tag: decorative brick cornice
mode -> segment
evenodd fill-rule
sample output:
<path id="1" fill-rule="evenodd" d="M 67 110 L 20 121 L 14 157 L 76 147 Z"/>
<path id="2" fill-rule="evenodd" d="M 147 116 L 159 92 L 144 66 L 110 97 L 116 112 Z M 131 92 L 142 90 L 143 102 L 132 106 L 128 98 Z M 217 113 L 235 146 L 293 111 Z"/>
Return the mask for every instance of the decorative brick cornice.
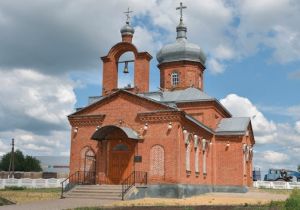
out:
<path id="1" fill-rule="evenodd" d="M 138 117 L 140 121 L 145 122 L 152 122 L 169 121 L 177 121 L 181 119 L 185 116 L 184 115 L 181 111 L 175 111 L 163 110 L 161 111 L 148 112 L 142 113 L 138 113 Z"/>
<path id="2" fill-rule="evenodd" d="M 73 115 L 72 117 L 72 115 L 68 117 L 70 124 L 72 125 L 70 126 L 77 127 L 92 126 L 96 126 L 101 125 L 105 117 L 105 115 Z"/>

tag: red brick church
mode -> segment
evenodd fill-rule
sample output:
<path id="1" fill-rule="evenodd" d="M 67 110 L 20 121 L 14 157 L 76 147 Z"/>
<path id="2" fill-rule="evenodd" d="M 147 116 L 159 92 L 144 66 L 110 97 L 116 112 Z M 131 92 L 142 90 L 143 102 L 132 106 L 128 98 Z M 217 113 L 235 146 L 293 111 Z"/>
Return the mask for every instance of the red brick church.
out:
<path id="1" fill-rule="evenodd" d="M 206 56 L 201 48 L 187 40 L 187 27 L 183 24 L 182 13 L 182 3 L 180 7 L 181 15 L 179 24 L 176 28 L 177 34 L 175 42 L 164 46 L 158 52 L 156 56 L 160 73 L 160 89 L 156 91 L 149 91 L 149 76 L 151 56 L 148 52 L 140 52 L 132 42 L 134 29 L 130 24 L 128 17 L 125 26 L 121 28 L 122 41 L 114 45 L 106 56 L 101 57 L 103 68 L 102 95 L 98 97 L 92 97 L 90 102 L 86 107 L 79 109 L 68 117 L 71 127 L 70 174 L 84 172 L 88 184 L 108 184 L 121 185 L 128 177 L 133 176 L 147 183 L 148 196 L 184 197 L 205 192 L 218 191 L 245 191 L 247 187 L 252 185 L 252 162 L 254 139 L 250 118 L 246 117 L 233 117 L 227 109 L 215 98 L 208 95 L 204 92 L 204 78 Z M 134 74 L 134 85 L 123 88 L 118 88 L 118 72 L 124 70 L 118 68 L 122 62 L 125 66 L 124 73 L 128 72 L 128 64 L 132 62 Z M 126 61 L 120 61 L 120 57 L 127 52 L 133 53 L 135 59 Z M 136 197 L 142 196 L 136 193 Z"/>

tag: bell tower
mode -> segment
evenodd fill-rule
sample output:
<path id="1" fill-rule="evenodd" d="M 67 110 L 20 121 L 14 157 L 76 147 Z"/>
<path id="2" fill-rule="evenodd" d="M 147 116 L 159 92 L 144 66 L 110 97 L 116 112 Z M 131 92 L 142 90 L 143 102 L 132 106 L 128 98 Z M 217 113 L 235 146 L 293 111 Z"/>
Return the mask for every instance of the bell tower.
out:
<path id="1" fill-rule="evenodd" d="M 147 52 L 139 52 L 132 42 L 134 32 L 134 28 L 130 24 L 130 13 L 133 13 L 129 10 L 125 12 L 127 17 L 126 23 L 120 30 L 122 38 L 122 41 L 118 43 L 112 47 L 107 55 L 101 58 L 103 63 L 103 74 L 102 91 L 102 95 L 107 95 L 114 91 L 118 89 L 118 72 L 122 69 L 118 69 L 119 59 L 124 53 L 128 52 L 132 52 L 134 55 L 134 60 L 119 62 L 124 64 L 124 73 L 128 73 L 128 68 L 126 68 L 129 62 L 134 62 L 134 87 L 126 88 L 128 90 L 136 93 L 149 91 L 149 81 L 150 61 L 153 57 Z"/>
<path id="2" fill-rule="evenodd" d="M 203 82 L 203 73 L 204 75 L 206 57 L 202 49 L 198 45 L 188 42 L 186 34 L 187 28 L 183 22 L 183 9 L 188 8 L 180 3 L 180 6 L 175 9 L 180 11 L 180 20 L 179 24 L 176 28 L 177 35 L 175 43 L 173 43 L 163 46 L 161 50 L 157 53 L 158 67 L 160 70 L 160 84 L 161 88 L 167 90 L 184 89 L 190 87 L 194 87 L 203 90 L 204 87 Z"/>

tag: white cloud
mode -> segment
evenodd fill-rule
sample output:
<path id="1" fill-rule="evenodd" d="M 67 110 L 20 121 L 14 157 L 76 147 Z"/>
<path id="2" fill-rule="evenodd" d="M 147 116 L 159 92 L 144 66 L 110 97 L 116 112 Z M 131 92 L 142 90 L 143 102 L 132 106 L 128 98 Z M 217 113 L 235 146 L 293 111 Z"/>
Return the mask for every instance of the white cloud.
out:
<path id="1" fill-rule="evenodd" d="M 273 54 L 273 57 L 274 61 L 278 61 L 281 63 L 285 63 L 295 61 L 295 60 L 299 60 L 300 54 L 300 46 L 299 42 L 300 40 L 300 29 L 299 32 L 294 30 L 295 29 L 290 29 L 283 26 L 277 26 L 273 28 L 274 37 L 268 38 L 267 39 L 266 44 L 268 45 L 275 50 Z"/>
<path id="2" fill-rule="evenodd" d="M 273 62 L 277 62 L 284 63 L 299 60 L 300 48 L 299 42 L 300 38 L 299 34 L 300 30 L 297 26 L 300 19 L 299 13 L 298 13 L 300 6 L 299 2 L 292 0 L 280 0 L 276 1 L 268 0 L 255 1 L 249 0 L 239 2 L 236 7 L 240 23 L 237 28 L 236 41 L 239 47 L 237 49 L 242 55 L 247 56 L 260 50 L 261 45 L 267 46 L 274 50 L 273 57 Z"/>
<path id="3" fill-rule="evenodd" d="M 278 115 L 287 116 L 292 118 L 293 119 L 299 120 L 300 118 L 300 105 L 295 105 L 287 107 L 276 106 L 272 106 L 260 105 L 259 108 L 264 111 L 267 112 Z"/>
<path id="4" fill-rule="evenodd" d="M 221 44 L 222 45 L 220 45 L 214 50 L 214 54 L 216 58 L 220 59 L 224 59 L 226 60 L 231 59 L 235 56 L 234 55 L 233 49 L 230 48 Z"/>
<path id="5" fill-rule="evenodd" d="M 69 144 L 70 140 L 69 131 L 65 130 L 66 131 L 58 131 L 52 130 L 49 134 L 45 135 L 40 135 L 33 132 L 17 129 L 8 131 L 0 132 L 0 155 L 9 152 L 11 148 L 10 149 L 11 138 L 13 137 L 15 140 L 15 149 L 19 149 L 27 154 L 35 155 L 60 155 L 65 153 L 69 151 Z"/>
<path id="6" fill-rule="evenodd" d="M 287 112 L 286 113 L 287 115 L 295 118 L 300 119 L 300 105 L 296 105 L 298 106 L 291 106 L 287 108 Z"/>
<path id="7" fill-rule="evenodd" d="M 218 60 L 211 58 L 213 59 L 208 59 L 207 64 L 209 70 L 214 74 L 219 74 L 224 72 L 225 68 L 223 64 L 221 64 Z"/>
<path id="8" fill-rule="evenodd" d="M 239 96 L 235 94 L 230 94 L 225 97 L 225 98 L 220 100 L 221 103 L 236 117 L 250 117 L 252 118 L 252 122 L 253 128 L 255 134 L 256 142 L 260 144 L 273 142 L 277 136 L 277 131 L 276 124 L 272 121 L 267 120 L 263 114 L 263 113 L 258 110 L 256 106 L 252 104 L 252 103 L 249 99 Z"/>
<path id="9" fill-rule="evenodd" d="M 0 133 L 0 153 L 8 152 L 11 138 L 15 138 L 16 142 L 16 147 L 27 153 L 33 153 L 34 155 L 38 153 L 51 154 L 58 154 L 67 150 L 66 145 L 68 145 L 69 139 L 68 133 L 69 128 L 67 119 L 67 115 L 73 112 L 73 108 L 76 101 L 73 84 L 66 76 L 51 76 L 40 73 L 33 70 L 23 69 L 16 69 L 9 71 L 0 71 L 1 75 L 0 80 L 0 96 L 3 100 L 0 104 L 0 122 L 1 126 Z"/>
<path id="10" fill-rule="evenodd" d="M 65 129 L 66 120 L 66 116 L 72 112 L 76 99 L 73 90 L 73 84 L 65 77 L 61 77 L 47 76 L 32 70 L 18 69 L 17 70 L 7 71 L 1 71 L 0 84 L 0 97 L 7 100 L 5 102 L 0 104 L 0 118 L 1 124 L 8 124 L 16 128 L 21 125 L 18 123 L 23 123 L 27 124 L 30 120 L 30 119 L 35 120 L 41 123 L 46 123 L 49 125 L 63 126 Z"/>
<path id="11" fill-rule="evenodd" d="M 268 150 L 263 153 L 263 158 L 264 158 L 266 162 L 273 163 L 273 164 L 276 163 L 281 163 L 285 162 L 290 159 L 289 158 L 288 155 L 287 155 L 283 153 L 282 153 Z"/>
<path id="12" fill-rule="evenodd" d="M 123 12 L 130 6 L 136 17 L 146 15 L 147 11 L 155 7 L 155 1 L 142 1 L 134 0 L 124 1 L 112 0 L 104 3 L 98 0 L 58 1 L 46 0 L 42 1 L 37 4 L 35 0 L 29 0 L 21 3 L 16 0 L 11 0 L 6 2 L 0 1 L 0 30 L 2 39 L 0 39 L 0 67 L 10 69 L 22 67 L 36 70 L 50 74 L 58 74 L 75 71 L 91 71 L 99 68 L 99 63 L 98 58 L 105 55 L 113 44 L 121 41 L 120 29 L 125 23 L 126 18 Z"/>
<path id="13" fill-rule="evenodd" d="M 146 51 L 153 55 L 154 55 L 157 49 L 159 48 L 160 42 L 159 40 L 155 40 L 154 37 L 158 35 L 155 32 L 151 31 L 144 27 L 138 26 L 136 27 L 135 28 L 135 32 L 133 40 L 133 44 L 137 47 L 139 51 Z"/>
<path id="14" fill-rule="evenodd" d="M 5 141 L 5 144 L 0 138 L 0 156 L 4 155 L 5 154 L 10 151 L 10 150 L 9 143 L 8 145 Z"/>
<path id="15" fill-rule="evenodd" d="M 0 65 L 10 69 L 22 66 L 53 74 L 69 71 L 91 71 L 99 68 L 99 64 L 95 58 L 105 55 L 113 43 L 121 40 L 119 30 L 125 22 L 125 16 L 120 15 L 129 5 L 134 12 L 132 19 L 136 29 L 134 40 L 141 48 L 151 52 L 155 55 L 162 43 L 173 42 L 176 35 L 175 28 L 179 21 L 179 12 L 174 9 L 179 5 L 180 0 L 144 1 L 135 0 L 123 1 L 112 0 L 105 3 L 95 0 L 86 1 L 80 0 L 75 2 L 46 0 L 36 5 L 30 0 L 26 4 L 31 4 L 35 7 L 27 7 L 14 0 L 7 2 L 0 2 L 0 30 L 6 39 L 0 40 Z M 187 1 L 183 3 L 188 7 L 184 12 L 184 21 L 188 28 L 188 39 L 202 47 L 210 59 L 208 63 L 213 72 L 221 73 L 225 71 L 224 60 L 239 59 L 250 55 L 260 50 L 263 45 L 274 50 L 273 57 L 273 62 L 288 62 L 299 61 L 300 49 L 300 29 L 297 25 L 300 21 L 300 16 L 298 12 L 300 8 L 299 2 L 295 0 L 280 0 L 276 1 L 268 0 L 252 1 L 254 0 L 236 1 L 212 0 L 204 0 L 200 1 Z"/>
<path id="16" fill-rule="evenodd" d="M 295 124 L 295 129 L 299 134 L 300 132 L 300 121 L 297 121 Z"/>
<path id="17" fill-rule="evenodd" d="M 269 168 L 283 168 L 295 170 L 299 163 L 300 155 L 300 121 L 296 121 L 294 125 L 290 123 L 276 123 L 267 119 L 261 111 L 247 98 L 239 96 L 235 94 L 228 94 L 225 98 L 220 100 L 223 105 L 236 117 L 242 116 L 245 117 L 252 117 L 252 124 L 256 142 L 254 157 L 254 167 L 261 169 L 263 174 L 266 173 Z"/>

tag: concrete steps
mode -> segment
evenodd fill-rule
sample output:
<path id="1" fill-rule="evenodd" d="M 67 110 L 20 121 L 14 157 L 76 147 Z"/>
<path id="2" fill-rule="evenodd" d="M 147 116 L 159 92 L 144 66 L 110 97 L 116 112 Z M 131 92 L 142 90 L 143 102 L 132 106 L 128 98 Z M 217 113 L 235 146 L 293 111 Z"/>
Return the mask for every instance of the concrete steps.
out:
<path id="1" fill-rule="evenodd" d="M 111 200 L 121 200 L 122 196 L 122 186 L 120 185 L 78 185 L 72 189 L 68 192 L 64 194 L 64 197 L 69 198 L 81 198 L 92 199 Z"/>

